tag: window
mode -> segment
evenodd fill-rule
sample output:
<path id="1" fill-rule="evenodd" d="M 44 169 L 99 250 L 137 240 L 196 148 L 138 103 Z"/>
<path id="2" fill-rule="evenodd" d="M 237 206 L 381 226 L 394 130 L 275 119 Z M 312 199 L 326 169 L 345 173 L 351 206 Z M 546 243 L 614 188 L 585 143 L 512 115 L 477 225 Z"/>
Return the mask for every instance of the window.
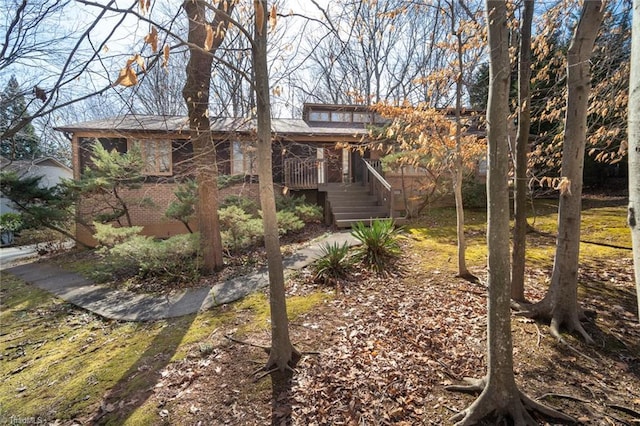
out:
<path id="1" fill-rule="evenodd" d="M 312 121 L 319 121 L 328 122 L 329 120 L 329 112 L 321 111 L 311 111 L 309 114 L 309 120 Z"/>
<path id="2" fill-rule="evenodd" d="M 255 155 L 255 148 L 248 142 L 233 141 L 232 146 L 232 150 L 231 157 L 232 165 L 231 174 L 256 174 Z"/>
<path id="3" fill-rule="evenodd" d="M 373 120 L 371 120 L 371 114 L 369 113 L 355 112 L 353 114 L 353 120 L 354 122 L 363 123 L 369 123 Z"/>
<path id="4" fill-rule="evenodd" d="M 331 113 L 331 121 L 334 122 L 351 122 L 351 113 L 349 112 L 339 112 L 335 111 Z"/>
<path id="5" fill-rule="evenodd" d="M 145 164 L 144 171 L 147 175 L 172 175 L 172 141 L 164 139 L 155 140 L 147 139 L 142 139 L 140 140 L 133 140 L 131 146 L 139 149 Z"/>

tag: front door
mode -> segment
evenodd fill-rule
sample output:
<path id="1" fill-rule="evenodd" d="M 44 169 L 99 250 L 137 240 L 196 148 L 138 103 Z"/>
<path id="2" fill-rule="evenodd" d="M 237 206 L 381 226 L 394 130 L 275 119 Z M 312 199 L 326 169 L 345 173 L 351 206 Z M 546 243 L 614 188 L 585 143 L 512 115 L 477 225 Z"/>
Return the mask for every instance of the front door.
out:
<path id="1" fill-rule="evenodd" d="M 324 156 L 326 164 L 327 176 L 327 183 L 342 183 L 343 181 L 342 173 L 343 155 L 343 150 L 332 147 L 329 148 L 325 147 L 324 150 Z"/>

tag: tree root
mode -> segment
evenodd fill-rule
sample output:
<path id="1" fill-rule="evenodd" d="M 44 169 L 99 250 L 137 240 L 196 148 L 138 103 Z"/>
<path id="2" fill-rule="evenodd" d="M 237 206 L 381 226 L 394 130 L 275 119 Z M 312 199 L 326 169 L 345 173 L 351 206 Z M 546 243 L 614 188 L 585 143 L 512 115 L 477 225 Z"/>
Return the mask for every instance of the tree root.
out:
<path id="1" fill-rule="evenodd" d="M 486 385 L 486 379 L 484 378 L 480 379 L 467 377 L 464 377 L 463 380 L 468 385 L 454 385 L 446 386 L 445 390 L 456 392 L 471 393 L 475 393 L 482 392 Z"/>
<path id="2" fill-rule="evenodd" d="M 294 346 L 292 349 L 291 358 L 282 372 L 278 366 L 269 360 L 267 364 L 253 371 L 251 375 L 254 377 L 253 381 L 257 382 L 268 376 L 279 372 L 288 375 L 292 375 L 298 372 L 294 368 L 297 364 L 303 355 L 318 355 L 318 352 L 300 353 Z M 260 345 L 237 339 L 230 335 L 225 335 L 225 337 L 232 342 L 261 349 L 266 352 L 267 356 L 271 354 L 271 347 Z"/>
<path id="3" fill-rule="evenodd" d="M 239 344 L 245 345 L 261 349 L 267 353 L 267 355 L 269 354 L 271 349 L 269 346 L 265 346 L 256 344 L 250 342 L 244 341 L 237 339 L 230 335 L 225 335 L 224 337 L 232 342 Z"/>
<path id="4" fill-rule="evenodd" d="M 273 374 L 277 374 L 280 370 L 278 366 L 273 366 L 267 365 L 258 369 L 251 374 L 254 376 L 254 383 L 258 382 L 264 378 Z M 284 372 L 280 372 L 288 375 L 292 375 L 298 372 L 291 365 L 287 365 Z"/>
<path id="5" fill-rule="evenodd" d="M 464 426 L 476 424 L 484 420 L 491 419 L 496 424 L 500 424 L 510 418 L 515 426 L 536 426 L 539 424 L 532 416 L 529 411 L 537 412 L 547 417 L 566 422 L 573 423 L 577 422 L 574 418 L 533 400 L 519 390 L 515 391 L 519 394 L 513 403 L 500 405 L 496 404 L 496 396 L 486 390 L 486 378 L 481 379 L 465 378 L 464 380 L 469 385 L 457 385 L 445 387 L 447 390 L 465 392 L 474 392 L 483 391 L 480 395 L 469 407 L 453 416 L 450 420 L 456 422 L 456 426 Z"/>
<path id="6" fill-rule="evenodd" d="M 515 315 L 538 320 L 546 320 L 550 321 L 550 334 L 559 341 L 569 346 L 562 336 L 560 330 L 562 326 L 570 332 L 578 332 L 585 342 L 589 345 L 596 343 L 586 331 L 580 322 L 580 318 L 586 318 L 583 311 L 578 312 L 577 316 L 567 315 L 552 312 L 552 308 L 547 304 L 543 305 L 542 302 L 534 304 L 519 303 L 515 301 L 511 301 L 511 305 L 512 309 L 516 310 Z"/>
<path id="7" fill-rule="evenodd" d="M 607 407 L 621 411 L 637 419 L 640 419 L 640 412 L 639 412 L 627 407 L 615 404 L 607 404 Z"/>
<path id="8" fill-rule="evenodd" d="M 589 403 L 590 401 L 582 399 L 582 398 L 571 396 L 573 395 L 562 394 L 550 393 L 546 393 L 541 396 L 537 398 L 536 399 L 540 400 L 548 397 L 552 397 L 568 399 L 584 403 Z"/>
<path id="9" fill-rule="evenodd" d="M 480 283 L 480 279 L 478 277 L 467 271 L 468 272 L 462 273 L 464 274 L 459 274 L 454 277 L 459 278 L 460 278 L 470 282 L 474 284 L 478 284 Z"/>

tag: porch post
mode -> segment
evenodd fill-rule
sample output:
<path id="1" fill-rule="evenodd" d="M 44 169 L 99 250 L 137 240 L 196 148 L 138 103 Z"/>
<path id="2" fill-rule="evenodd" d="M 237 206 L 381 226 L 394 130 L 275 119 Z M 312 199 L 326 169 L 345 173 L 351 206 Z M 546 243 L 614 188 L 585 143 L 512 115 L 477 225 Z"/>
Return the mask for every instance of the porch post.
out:
<path id="1" fill-rule="evenodd" d="M 325 172 L 324 151 L 323 147 L 316 147 L 317 165 L 317 182 L 320 186 L 320 184 L 325 184 L 326 182 L 325 176 L 326 176 Z"/>

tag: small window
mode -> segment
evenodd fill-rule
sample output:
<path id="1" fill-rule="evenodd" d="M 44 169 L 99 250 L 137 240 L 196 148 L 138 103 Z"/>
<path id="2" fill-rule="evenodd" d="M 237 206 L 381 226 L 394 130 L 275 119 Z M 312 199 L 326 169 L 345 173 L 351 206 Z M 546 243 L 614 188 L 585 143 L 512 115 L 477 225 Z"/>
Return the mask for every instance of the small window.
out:
<path id="1" fill-rule="evenodd" d="M 353 114 L 353 122 L 362 123 L 370 123 L 371 121 L 371 113 L 355 112 Z"/>
<path id="2" fill-rule="evenodd" d="M 329 120 L 329 112 L 321 111 L 310 111 L 309 114 L 309 120 L 312 121 L 319 121 L 328 122 Z"/>
<path id="3" fill-rule="evenodd" d="M 231 174 L 247 174 L 252 175 L 256 174 L 255 153 L 255 148 L 248 142 L 233 141 L 232 146 L 232 167 Z"/>
<path id="4" fill-rule="evenodd" d="M 161 175 L 166 176 L 172 174 L 172 141 L 164 139 L 155 140 L 147 139 L 142 139 L 140 140 L 133 140 L 131 146 L 136 147 L 139 149 L 145 164 L 144 172 L 148 175 Z"/>
<path id="5" fill-rule="evenodd" d="M 331 113 L 331 121 L 334 122 L 351 122 L 351 113 L 349 112 L 339 112 L 335 111 Z"/>

